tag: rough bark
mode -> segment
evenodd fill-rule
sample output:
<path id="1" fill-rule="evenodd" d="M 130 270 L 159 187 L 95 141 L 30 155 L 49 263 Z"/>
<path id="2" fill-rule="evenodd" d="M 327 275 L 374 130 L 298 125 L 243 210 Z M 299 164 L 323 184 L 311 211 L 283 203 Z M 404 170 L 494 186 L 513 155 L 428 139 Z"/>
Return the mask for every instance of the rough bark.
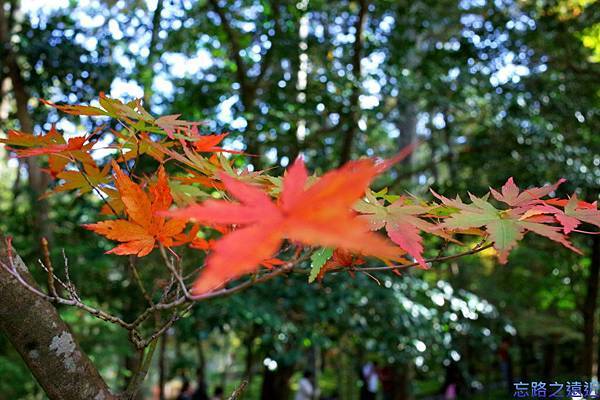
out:
<path id="1" fill-rule="evenodd" d="M 586 295 L 582 310 L 582 314 L 584 322 L 583 327 L 584 342 L 582 352 L 583 357 L 582 368 L 582 373 L 584 377 L 590 378 L 596 375 L 597 371 L 597 362 L 596 358 L 597 354 L 596 348 L 597 344 L 597 338 L 595 333 L 596 319 L 596 312 L 598 300 L 599 283 L 600 275 L 600 238 L 596 236 L 593 238 L 591 262 L 587 285 Z"/>
<path id="2" fill-rule="evenodd" d="M 34 294 L 18 283 L 4 268 L 0 268 L 0 327 L 20 355 L 47 395 L 52 400 L 117 400 L 117 396 L 113 395 L 86 354 L 82 351 L 69 328 L 62 320 L 53 305 Z M 5 238 L 0 233 L 0 263 L 11 266 L 10 253 L 14 264 L 22 276 L 33 286 L 36 286 L 26 266 L 14 251 L 8 249 Z"/>
<path id="3" fill-rule="evenodd" d="M 360 115 L 360 102 L 359 102 L 361 78 L 362 73 L 361 68 L 361 63 L 363 44 L 363 32 L 367 11 L 368 5 L 366 0 L 359 0 L 359 9 L 355 27 L 355 37 L 353 50 L 352 65 L 353 86 L 350 98 L 350 109 L 347 118 L 347 127 L 342 146 L 340 161 L 340 165 L 345 163 L 350 159 L 358 125 L 358 119 Z"/>

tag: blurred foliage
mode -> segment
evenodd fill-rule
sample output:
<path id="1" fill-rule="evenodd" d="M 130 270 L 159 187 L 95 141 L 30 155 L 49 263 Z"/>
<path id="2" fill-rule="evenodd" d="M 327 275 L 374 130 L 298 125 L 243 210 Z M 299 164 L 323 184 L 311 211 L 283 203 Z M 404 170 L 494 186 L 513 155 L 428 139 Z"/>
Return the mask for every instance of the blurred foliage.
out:
<path id="1" fill-rule="evenodd" d="M 185 119 L 206 120 L 205 130 L 230 131 L 226 145 L 262 156 L 247 160 L 257 167 L 283 168 L 300 152 L 313 169 L 322 171 L 339 163 L 344 142 L 352 133 L 352 156 L 372 155 L 387 156 L 417 139 L 422 142 L 410 161 L 395 168 L 385 185 L 425 196 L 430 185 L 448 195 L 469 190 L 477 194 L 513 175 L 521 187 L 568 179 L 562 190 L 597 200 L 600 186 L 600 28 L 600 5 L 593 1 L 552 0 L 534 1 L 412 1 L 328 2 L 320 0 L 289 2 L 257 0 L 138 1 L 120 0 L 44 8 L 12 15 L 13 40 L 31 97 L 30 110 L 38 132 L 54 123 L 69 133 L 92 128 L 90 119 L 66 119 L 38 103 L 35 98 L 76 103 L 89 101 L 101 91 L 127 98 L 148 96 L 153 112 L 182 114 Z M 433 393 L 441 386 L 445 364 L 457 359 L 474 390 L 500 380 L 495 351 L 502 337 L 512 334 L 515 369 L 520 376 L 541 377 L 548 361 L 554 363 L 556 374 L 569 375 L 576 371 L 583 344 L 581 304 L 586 293 L 591 244 L 582 238 L 578 244 L 586 254 L 583 258 L 532 238 L 501 267 L 486 253 L 399 275 L 327 276 L 323 282 L 308 285 L 305 276 L 286 277 L 227 299 L 203 303 L 168 333 L 166 354 L 168 378 L 185 373 L 192 380 L 193 370 L 204 363 L 209 386 L 233 388 L 245 372 L 255 375 L 249 389 L 253 399 L 259 396 L 261 378 L 273 367 L 293 367 L 293 384 L 302 368 L 324 367 L 317 377 L 326 395 L 338 390 L 343 399 L 355 399 L 359 364 L 370 358 L 409 371 L 415 394 Z M 99 199 L 62 194 L 51 198 L 52 257 L 59 266 L 64 247 L 74 278 L 89 301 L 111 307 L 126 316 L 143 307 L 143 298 L 132 283 L 124 260 L 100 255 L 109 244 L 79 227 L 90 221 Z M 32 235 L 34 201 L 28 189 L 26 167 L 4 154 L 0 171 L 0 229 L 14 236 L 14 244 L 40 279 L 36 245 Z M 70 308 L 60 310 L 111 385 L 123 385 L 125 359 L 131 351 L 122 333 Z M 42 393 L 6 339 L 0 336 L 0 399 L 40 398 Z M 1 129 L 18 127 L 9 87 L 0 92 Z M 152 281 L 159 266 L 150 262 L 143 278 Z M 558 346 L 556 360 L 547 360 L 546 346 Z M 427 248 L 452 251 L 433 239 Z M 356 74 L 355 52 L 359 52 L 360 74 Z M 149 378 L 149 385 L 157 382 L 157 367 Z M 367 16 L 362 26 L 356 24 L 361 11 Z M 306 85 L 299 85 L 306 72 Z"/>

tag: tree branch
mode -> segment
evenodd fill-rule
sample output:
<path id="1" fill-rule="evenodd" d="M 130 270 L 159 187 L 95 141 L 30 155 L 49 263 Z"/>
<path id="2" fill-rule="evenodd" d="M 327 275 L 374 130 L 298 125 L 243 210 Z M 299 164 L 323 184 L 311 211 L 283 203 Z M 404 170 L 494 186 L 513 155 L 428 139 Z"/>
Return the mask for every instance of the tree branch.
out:
<path id="1" fill-rule="evenodd" d="M 252 90 L 248 83 L 246 66 L 240 54 L 241 46 L 236 33 L 233 29 L 229 20 L 223 9 L 219 5 L 217 0 L 209 0 L 213 9 L 218 15 L 221 21 L 221 24 L 229 40 L 231 49 L 230 53 L 236 65 L 236 76 L 241 88 L 241 98 L 244 108 L 248 107 L 250 103 L 248 98 L 251 94 Z M 250 110 L 244 110 L 247 112 Z"/>
<path id="2" fill-rule="evenodd" d="M 281 31 L 279 22 L 280 14 L 280 4 L 279 0 L 274 0 L 271 5 L 273 12 L 274 29 L 274 33 L 270 39 L 271 46 L 266 52 L 263 57 L 261 62 L 259 75 L 255 78 L 254 88 L 255 90 L 263 84 L 265 76 L 271 65 L 273 60 L 273 56 L 275 52 L 274 49 Z"/>
<path id="3" fill-rule="evenodd" d="M 153 69 L 158 57 L 157 56 L 156 47 L 159 37 L 161 18 L 161 14 L 164 5 L 163 0 L 158 0 L 152 18 L 151 37 L 148 48 L 149 53 L 144 67 L 141 72 L 141 78 L 143 85 L 143 92 L 144 106 L 147 110 L 151 111 L 152 82 L 154 73 Z"/>
<path id="4" fill-rule="evenodd" d="M 56 309 L 46 300 L 28 290 L 12 275 L 5 268 L 0 268 L 0 328 L 10 340 L 50 399 L 55 400 L 87 400 L 94 399 L 115 400 L 119 397 L 112 394 L 95 367 L 84 352 L 80 348 L 69 328 L 61 319 Z M 0 262 L 5 265 L 12 265 L 29 285 L 36 286 L 22 260 L 7 243 L 4 237 L 0 234 Z"/>
<path id="5" fill-rule="evenodd" d="M 359 0 L 359 10 L 355 25 L 355 36 L 352 59 L 352 92 L 350 98 L 350 108 L 347 115 L 347 128 L 342 145 L 340 160 L 340 165 L 344 164 L 350 159 L 353 145 L 355 138 L 358 121 L 358 117 L 360 113 L 360 106 L 359 101 L 361 78 L 361 62 L 363 46 L 363 33 L 368 5 L 367 0 Z"/>
<path id="6" fill-rule="evenodd" d="M 242 398 L 242 394 L 243 394 L 248 384 L 248 380 L 242 380 L 240 384 L 234 391 L 228 399 L 229 400 L 237 400 Z"/>
<path id="7" fill-rule="evenodd" d="M 18 63 L 16 54 L 10 39 L 10 22 L 5 13 L 4 7 L 7 3 L 11 5 L 10 13 L 14 13 L 15 9 L 15 4 L 4 0 L 0 0 L 0 45 L 2 48 L 2 60 L 7 69 L 7 74 L 11 81 L 14 96 L 16 104 L 16 112 L 20 125 L 20 129 L 25 132 L 33 133 L 34 124 L 28 109 L 28 104 L 30 97 L 21 69 Z M 44 237 L 51 241 L 52 233 L 49 226 L 48 215 L 48 203 L 44 198 L 39 199 L 48 185 L 48 178 L 34 158 L 29 158 L 26 162 L 28 167 L 29 175 L 29 184 L 32 203 L 37 202 L 35 206 L 32 207 L 35 219 L 35 228 L 40 239 Z"/>
<path id="8" fill-rule="evenodd" d="M 447 261 L 478 253 L 492 247 L 494 243 L 490 243 L 485 245 L 477 245 L 472 249 L 453 255 L 436 257 L 427 259 L 424 261 L 429 264 L 437 262 Z M 419 266 L 418 262 L 408 264 L 396 265 L 377 267 L 359 267 L 357 268 L 332 270 L 336 272 L 347 270 L 358 272 L 377 271 L 389 271 L 405 269 L 417 266 Z"/>

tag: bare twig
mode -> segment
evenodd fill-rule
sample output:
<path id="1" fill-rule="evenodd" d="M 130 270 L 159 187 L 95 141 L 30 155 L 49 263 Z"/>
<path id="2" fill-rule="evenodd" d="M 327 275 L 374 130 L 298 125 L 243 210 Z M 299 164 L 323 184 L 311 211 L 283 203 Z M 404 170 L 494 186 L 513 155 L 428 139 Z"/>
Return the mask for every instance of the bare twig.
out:
<path id="1" fill-rule="evenodd" d="M 31 292 L 50 302 L 70 306 L 74 306 L 83 310 L 96 317 L 105 321 L 117 324 L 127 329 L 131 329 L 134 327 L 120 318 L 112 315 L 102 310 L 90 306 L 82 302 L 77 298 L 66 299 L 61 297 L 46 294 L 35 287 L 25 280 L 14 266 L 8 266 L 4 263 L 0 263 L 0 266 L 8 272 L 25 288 Z"/>
<path id="2" fill-rule="evenodd" d="M 194 303 L 190 303 L 180 312 L 175 312 L 167 322 L 166 322 L 147 339 L 143 342 L 147 344 L 152 342 L 159 338 L 163 334 L 177 321 L 196 304 Z"/>
<path id="3" fill-rule="evenodd" d="M 42 238 L 41 241 L 42 248 L 44 259 L 44 265 L 46 266 L 47 276 L 47 280 L 48 290 L 53 297 L 58 297 L 54 281 L 54 275 L 52 263 L 50 257 L 48 245 L 48 241 L 46 238 Z"/>
<path id="4" fill-rule="evenodd" d="M 168 255 L 165 248 L 162 244 L 159 244 L 159 249 L 162 257 L 167 267 L 171 273 L 178 283 L 181 290 L 185 298 L 190 298 L 190 295 L 185 283 L 181 275 L 175 266 L 172 259 Z"/>
<path id="5" fill-rule="evenodd" d="M 129 256 L 129 265 L 133 278 L 141 292 L 143 296 L 151 307 L 154 303 L 151 297 L 147 291 L 142 281 L 136 266 L 135 261 L 135 256 Z"/>
<path id="6" fill-rule="evenodd" d="M 77 293 L 75 285 L 72 282 L 70 277 L 69 268 L 69 263 L 64 249 L 63 247 L 62 251 L 64 263 L 64 270 L 66 282 L 67 287 L 71 298 L 73 298 L 79 300 L 79 297 Z"/>

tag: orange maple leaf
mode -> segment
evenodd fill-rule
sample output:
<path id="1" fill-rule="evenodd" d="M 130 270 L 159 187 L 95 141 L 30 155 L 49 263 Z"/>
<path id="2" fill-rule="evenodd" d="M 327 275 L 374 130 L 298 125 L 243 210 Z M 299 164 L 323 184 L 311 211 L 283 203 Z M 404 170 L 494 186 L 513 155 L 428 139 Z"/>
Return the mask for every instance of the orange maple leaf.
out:
<path id="1" fill-rule="evenodd" d="M 403 251 L 377 234 L 370 232 L 367 224 L 356 217 L 351 208 L 363 194 L 374 177 L 382 171 L 382 167 L 369 158 L 348 163 L 343 167 L 325 174 L 319 181 L 307 188 L 308 174 L 302 159 L 298 158 L 283 179 L 283 189 L 277 203 L 273 202 L 267 193 L 255 186 L 244 183 L 224 173 L 219 174 L 228 192 L 240 202 L 212 200 L 182 209 L 161 214 L 211 224 L 234 224 L 239 227 L 216 242 L 207 259 L 206 267 L 194 286 L 194 292 L 199 294 L 218 288 L 228 281 L 254 271 L 265 260 L 272 258 L 285 238 L 307 245 L 339 248 L 350 252 L 379 257 L 385 259 L 396 257 Z"/>
<path id="2" fill-rule="evenodd" d="M 139 157 L 144 154 L 145 154 L 153 158 L 161 164 L 164 160 L 164 153 L 152 145 L 153 139 L 147 132 L 140 132 L 135 135 L 128 135 L 111 129 L 111 133 L 121 141 L 109 148 L 116 148 L 119 152 L 118 162 L 126 162 Z M 168 148 L 174 145 L 174 143 L 162 143 L 162 145 Z"/>
<path id="3" fill-rule="evenodd" d="M 149 196 L 121 170 L 113 160 L 113 168 L 115 172 L 115 183 L 129 220 L 121 219 L 105 221 L 84 225 L 84 227 L 108 238 L 123 243 L 107 252 L 120 255 L 135 254 L 139 257 L 143 257 L 152 251 L 157 242 L 169 247 L 174 244 L 174 237 L 180 234 L 186 226 L 185 221 L 177 220 L 167 220 L 157 212 L 168 210 L 173 201 L 164 168 L 161 166 L 158 172 L 158 180 L 149 187 Z"/>
<path id="4" fill-rule="evenodd" d="M 57 131 L 53 124 L 52 127 L 45 135 L 35 135 L 28 133 L 11 130 L 9 131 L 6 139 L 0 139 L 0 142 L 5 143 L 8 149 L 16 153 L 19 158 L 45 155 L 49 155 L 50 174 L 55 177 L 59 173 L 64 170 L 69 161 L 77 160 L 85 164 L 96 165 L 89 152 L 94 145 L 86 136 L 74 137 L 67 140 Z M 11 146 L 18 146 L 24 148 L 15 148 Z"/>
<path id="5" fill-rule="evenodd" d="M 191 170 L 187 170 L 185 171 L 193 176 L 184 176 L 176 177 L 172 178 L 183 183 L 192 184 L 199 184 L 202 186 L 219 190 L 224 190 L 224 186 L 222 183 L 211 177 L 202 175 L 201 174 Z"/>
<path id="6" fill-rule="evenodd" d="M 55 108 L 59 110 L 68 114 L 83 116 L 105 116 L 110 115 L 106 111 L 94 106 L 78 105 L 66 105 L 68 104 L 59 105 L 43 99 L 39 99 L 42 103 Z"/>
<path id="7" fill-rule="evenodd" d="M 86 140 L 87 140 L 85 136 L 79 137 L 69 138 L 66 143 L 49 145 L 43 147 L 39 147 L 27 149 L 11 149 L 17 153 L 18 157 L 29 157 L 43 155 L 65 153 L 76 151 L 89 151 L 93 145 L 92 143 L 85 144 Z"/>
<path id="8" fill-rule="evenodd" d="M 198 135 L 193 137 L 193 145 L 194 149 L 198 152 L 225 152 L 235 154 L 243 154 L 243 152 L 234 150 L 227 150 L 222 147 L 218 146 L 221 142 L 229 133 L 224 133 L 222 134 L 202 135 Z"/>
<path id="9" fill-rule="evenodd" d="M 83 170 L 67 170 L 57 173 L 55 177 L 63 181 L 55 189 L 45 194 L 43 198 L 56 193 L 73 190 L 78 190 L 77 196 L 87 193 L 104 184 L 108 183 L 110 178 L 109 173 L 110 164 L 106 164 L 102 169 L 98 168 L 95 164 L 83 164 Z"/>

